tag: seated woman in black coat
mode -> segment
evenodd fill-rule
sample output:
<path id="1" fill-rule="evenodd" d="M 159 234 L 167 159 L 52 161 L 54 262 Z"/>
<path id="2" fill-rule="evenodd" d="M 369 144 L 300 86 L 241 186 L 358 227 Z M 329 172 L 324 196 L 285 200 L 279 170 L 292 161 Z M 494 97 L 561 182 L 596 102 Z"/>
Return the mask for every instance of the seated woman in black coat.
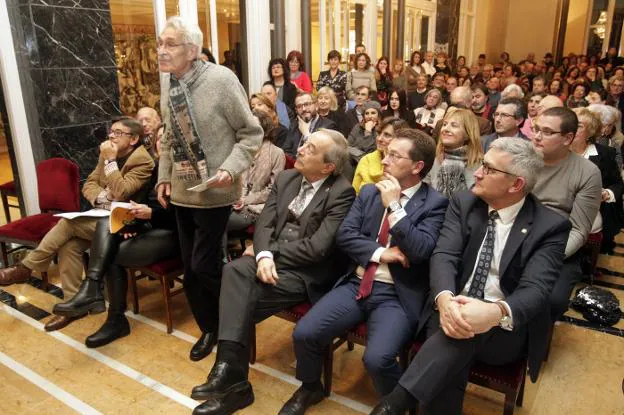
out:
<path id="1" fill-rule="evenodd" d="M 407 122 L 410 128 L 416 128 L 415 117 L 413 111 L 410 111 L 407 106 L 407 98 L 406 93 L 404 90 L 396 88 L 391 88 L 389 92 L 388 101 L 388 106 L 386 110 L 382 111 L 381 115 L 381 119 L 385 119 L 389 117 L 393 117 L 402 119 Z"/>
<path id="2" fill-rule="evenodd" d="M 597 232 L 602 226 L 603 238 L 601 248 L 602 253 L 612 254 L 615 246 L 614 238 L 620 231 L 623 225 L 622 196 L 624 185 L 616 160 L 616 152 L 613 148 L 599 144 L 595 142 L 601 131 L 600 118 L 586 108 L 575 108 L 574 111 L 577 115 L 579 122 L 577 133 L 571 146 L 571 150 L 595 163 L 600 169 L 602 180 L 602 201 L 599 214 L 595 221 L 591 232 Z"/>
<path id="3" fill-rule="evenodd" d="M 274 86 L 278 94 L 278 98 L 286 104 L 290 109 L 294 111 L 295 100 L 297 93 L 297 88 L 290 80 L 290 74 L 289 67 L 285 60 L 281 58 L 275 58 L 270 61 L 267 70 L 270 81 Z"/>
<path id="4" fill-rule="evenodd" d="M 326 86 L 319 89 L 317 95 L 317 112 L 319 117 L 331 119 L 337 127 L 341 128 L 344 122 L 345 114 L 343 110 L 339 108 L 337 98 L 332 88 Z"/>

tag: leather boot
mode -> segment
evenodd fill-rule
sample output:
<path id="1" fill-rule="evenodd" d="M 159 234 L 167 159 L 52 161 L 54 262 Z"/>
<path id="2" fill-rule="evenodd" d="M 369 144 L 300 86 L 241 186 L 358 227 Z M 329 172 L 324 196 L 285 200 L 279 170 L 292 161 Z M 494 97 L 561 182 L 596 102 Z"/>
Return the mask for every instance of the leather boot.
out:
<path id="1" fill-rule="evenodd" d="M 117 265 L 111 265 L 106 276 L 106 282 L 109 293 L 109 303 L 108 318 L 102 327 L 96 332 L 87 338 L 85 342 L 86 346 L 90 348 L 96 348 L 110 343 L 119 338 L 129 335 L 130 331 L 129 323 L 124 314 L 127 306 L 127 277 L 124 268 Z"/>
<path id="2" fill-rule="evenodd" d="M 84 314 L 88 312 L 93 314 L 100 313 L 105 311 L 105 307 L 103 291 L 104 279 L 104 274 L 113 261 L 118 249 L 118 243 L 117 236 L 110 234 L 108 226 L 108 219 L 98 221 L 91 245 L 88 269 L 86 273 L 86 277 L 83 281 L 76 295 L 70 300 L 64 303 L 60 303 L 55 306 L 53 310 L 56 315 L 71 317 Z"/>
<path id="3" fill-rule="evenodd" d="M 9 285 L 17 283 L 22 283 L 27 281 L 30 277 L 33 271 L 23 265 L 19 264 L 17 265 L 2 269 L 0 269 L 0 286 Z"/>

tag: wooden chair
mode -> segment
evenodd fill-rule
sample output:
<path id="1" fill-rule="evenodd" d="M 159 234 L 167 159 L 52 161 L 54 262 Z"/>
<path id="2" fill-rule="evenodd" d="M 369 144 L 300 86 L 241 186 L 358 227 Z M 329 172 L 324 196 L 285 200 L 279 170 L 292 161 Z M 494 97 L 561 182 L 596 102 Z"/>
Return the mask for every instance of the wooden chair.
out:
<path id="1" fill-rule="evenodd" d="M 29 247 L 36 247 L 46 234 L 61 219 L 53 214 L 60 212 L 74 212 L 80 210 L 79 167 L 72 161 L 60 158 L 52 158 L 41 162 L 36 166 L 37 174 L 39 208 L 42 213 L 31 215 L 9 223 L 0 227 L 0 247 L 4 264 L 8 267 L 8 254 L 16 249 L 9 250 L 7 244 L 11 243 Z M 48 288 L 48 279 L 47 272 L 42 272 L 43 288 Z"/>
<path id="2" fill-rule="evenodd" d="M 332 383 L 333 351 L 342 345 L 346 341 L 343 339 L 339 339 L 333 342 L 331 346 L 324 352 L 323 373 L 323 380 L 325 395 L 328 396 L 331 394 Z M 311 309 L 312 305 L 306 302 L 298 305 L 289 309 L 284 310 L 274 315 L 275 316 L 291 322 L 296 323 Z M 255 325 L 251 325 L 250 332 L 249 348 L 250 356 L 249 360 L 252 365 L 256 360 L 256 334 Z"/>
<path id="3" fill-rule="evenodd" d="M 599 277 L 600 273 L 597 269 L 597 264 L 600 253 L 601 245 L 603 238 L 603 232 L 597 232 L 588 234 L 588 240 L 582 249 L 583 257 L 583 268 L 584 274 L 589 276 L 591 285 L 593 286 L 594 278 Z"/>
<path id="4" fill-rule="evenodd" d="M 173 257 L 175 258 L 166 259 L 144 267 L 127 268 L 129 288 L 133 301 L 133 314 L 139 314 L 139 301 L 137 285 L 137 281 L 146 277 L 150 277 L 159 280 L 162 287 L 165 308 L 167 333 L 171 333 L 173 329 L 171 306 L 171 299 L 175 296 L 183 292 L 183 286 L 172 290 L 172 286 L 176 282 L 183 283 L 182 275 L 184 274 L 184 267 L 180 257 Z"/>
<path id="5" fill-rule="evenodd" d="M 8 202 L 8 197 L 13 197 L 17 198 L 18 196 L 16 186 L 14 181 L 4 183 L 0 184 L 0 198 L 2 202 L 3 208 L 5 215 L 6 223 L 10 223 L 11 221 L 10 211 L 10 207 L 19 207 L 19 204 L 15 205 Z"/>

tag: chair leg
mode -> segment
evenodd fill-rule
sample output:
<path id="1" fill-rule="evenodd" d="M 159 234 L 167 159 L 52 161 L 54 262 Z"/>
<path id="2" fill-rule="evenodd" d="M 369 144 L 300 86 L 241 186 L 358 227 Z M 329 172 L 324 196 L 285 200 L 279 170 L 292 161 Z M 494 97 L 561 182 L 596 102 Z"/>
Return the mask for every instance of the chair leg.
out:
<path id="1" fill-rule="evenodd" d="M 348 345 L 348 349 L 349 351 L 353 351 L 354 349 L 354 342 L 350 341 L 348 341 L 347 344 Z"/>
<path id="2" fill-rule="evenodd" d="M 331 395 L 332 385 L 333 360 L 333 349 L 330 345 L 325 351 L 323 370 L 323 375 L 325 395 L 329 396 Z"/>
<path id="3" fill-rule="evenodd" d="M 517 406 L 522 407 L 524 394 L 526 379 L 526 374 L 525 372 L 525 376 L 522 381 L 518 395 L 516 399 L 516 404 Z"/>
<path id="4" fill-rule="evenodd" d="M 254 364 L 256 361 L 256 325 L 252 323 L 251 328 L 250 326 L 249 349 L 249 354 L 250 352 L 249 360 L 250 364 Z"/>
<path id="5" fill-rule="evenodd" d="M 133 301 L 133 311 L 134 315 L 139 313 L 139 306 L 138 293 L 135 273 L 135 269 L 127 269 L 129 291 L 132 297 Z"/>
<path id="6" fill-rule="evenodd" d="M 515 392 L 513 391 L 509 391 L 505 393 L 505 398 L 503 415 L 513 415 L 513 414 L 515 407 Z"/>
<path id="7" fill-rule="evenodd" d="M 6 193 L 4 192 L 0 192 L 0 199 L 1 197 L 6 220 L 6 224 L 11 222 L 10 211 L 10 207 L 8 201 L 8 197 Z"/>
<path id="8" fill-rule="evenodd" d="M 8 255 L 7 244 L 4 242 L 0 242 L 0 248 L 2 252 L 2 256 L 3 264 L 5 268 L 9 266 L 8 259 Z"/>
<path id="9" fill-rule="evenodd" d="M 48 277 L 48 273 L 44 271 L 45 272 L 41 272 L 42 285 L 42 289 L 45 291 L 47 291 L 50 287 L 49 279 Z"/>
<path id="10" fill-rule="evenodd" d="M 172 320 L 170 298 L 171 300 L 171 295 L 168 278 L 166 274 L 159 276 L 163 292 L 165 306 L 166 320 L 167 332 L 169 335 L 172 331 Z"/>
<path id="11" fill-rule="evenodd" d="M 554 324 L 551 324 L 548 335 L 548 339 L 546 353 L 544 358 L 544 362 L 547 362 L 548 360 L 551 347 L 552 339 L 554 332 Z"/>

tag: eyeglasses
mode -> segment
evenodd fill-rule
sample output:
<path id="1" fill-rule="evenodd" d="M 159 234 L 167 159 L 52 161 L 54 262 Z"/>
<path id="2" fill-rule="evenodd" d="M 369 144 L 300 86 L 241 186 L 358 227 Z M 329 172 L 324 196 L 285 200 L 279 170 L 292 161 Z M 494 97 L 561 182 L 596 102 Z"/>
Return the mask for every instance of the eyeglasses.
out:
<path id="1" fill-rule="evenodd" d="M 514 174 L 503 170 L 497 169 L 491 166 L 486 162 L 482 160 L 481 165 L 482 170 L 485 175 L 489 175 L 492 172 L 497 172 L 513 176 L 518 176 Z"/>
<path id="2" fill-rule="evenodd" d="M 129 133 L 122 130 L 110 130 L 108 134 L 109 136 L 111 135 L 115 137 L 120 137 L 124 135 L 131 136 L 134 134 L 130 133 Z"/>
<path id="3" fill-rule="evenodd" d="M 177 47 L 178 47 L 189 44 L 184 42 L 177 44 L 159 41 L 158 40 L 157 47 L 159 49 L 163 49 L 169 51 Z"/>
<path id="4" fill-rule="evenodd" d="M 505 119 L 514 118 L 514 116 L 513 114 L 509 114 L 500 112 L 496 112 L 493 114 L 493 118 L 497 118 L 499 117 Z"/>
<path id="5" fill-rule="evenodd" d="M 309 107 L 313 105 L 313 102 L 304 102 L 306 103 L 302 103 L 295 105 L 296 109 L 301 109 Z"/>
<path id="6" fill-rule="evenodd" d="M 543 130 L 538 127 L 533 127 L 532 130 L 534 134 L 534 138 L 541 134 L 543 138 L 550 138 L 562 133 L 562 131 Z"/>
<path id="7" fill-rule="evenodd" d="M 390 152 L 386 154 L 386 158 L 387 158 L 391 161 L 396 161 L 400 159 L 404 159 L 412 161 L 410 157 L 405 157 L 400 155 L 395 152 Z"/>

